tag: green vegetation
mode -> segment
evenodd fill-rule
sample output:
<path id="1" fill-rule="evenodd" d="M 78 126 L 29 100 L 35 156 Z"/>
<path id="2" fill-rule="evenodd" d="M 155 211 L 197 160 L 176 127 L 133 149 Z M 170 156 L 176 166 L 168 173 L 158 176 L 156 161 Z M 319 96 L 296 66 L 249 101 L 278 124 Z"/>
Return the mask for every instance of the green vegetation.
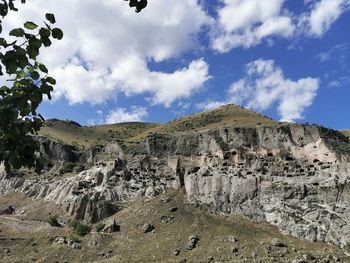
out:
<path id="1" fill-rule="evenodd" d="M 25 22 L 22 27 L 11 30 L 7 39 L 1 35 L 0 40 L 0 76 L 6 75 L 7 85 L 0 88 L 0 162 L 4 162 L 5 167 L 8 172 L 12 168 L 18 169 L 24 166 L 31 168 L 35 168 L 36 172 L 40 172 L 43 166 L 44 161 L 40 153 L 40 144 L 30 135 L 36 134 L 42 125 L 43 117 L 37 113 L 37 108 L 45 96 L 51 99 L 51 93 L 56 82 L 56 80 L 48 75 L 48 70 L 44 64 L 40 63 L 37 59 L 42 47 L 49 47 L 52 43 L 52 39 L 61 40 L 63 37 L 63 32 L 58 28 L 53 27 L 56 21 L 53 14 L 48 13 L 45 17 L 44 27 L 40 27 L 36 24 L 30 21 Z M 3 0 L 0 4 L 0 33 L 2 33 L 2 22 L 9 12 L 18 10 L 15 6 L 13 0 Z M 25 0 L 20 1 L 25 4 Z"/>
<path id="2" fill-rule="evenodd" d="M 4 162 L 5 167 L 8 172 L 12 168 L 17 169 L 23 167 L 34 168 L 38 174 L 44 166 L 44 159 L 40 151 L 40 144 L 30 135 L 37 134 L 43 123 L 44 119 L 36 110 L 46 95 L 49 100 L 57 80 L 48 75 L 48 68 L 37 60 L 41 48 L 51 46 L 53 39 L 60 40 L 64 37 L 61 29 L 54 27 L 56 20 L 54 14 L 48 13 L 45 16 L 44 26 L 40 27 L 33 22 L 29 21 L 25 22 L 22 27 L 12 29 L 9 33 L 9 38 L 0 37 L 0 76 L 6 75 L 8 85 L 0 87 L 0 162 Z M 14 3 L 15 0 L 2 0 L 0 3 L 0 33 L 2 33 L 2 22 L 9 12 L 18 11 Z M 141 12 L 147 5 L 147 0 L 129 0 L 129 6 L 135 9 L 137 13 Z M 27 0 L 20 0 L 23 5 Z M 79 146 L 79 142 L 75 143 Z"/>
<path id="3" fill-rule="evenodd" d="M 102 230 L 105 226 L 105 224 L 101 222 L 97 224 L 96 224 L 95 228 L 97 232 L 101 232 Z"/>
<path id="4" fill-rule="evenodd" d="M 69 235 L 68 239 L 72 241 L 74 243 L 80 243 L 81 242 L 78 236 L 74 234 L 70 234 L 72 235 Z"/>
<path id="5" fill-rule="evenodd" d="M 69 163 L 64 163 L 62 167 L 60 168 L 59 173 L 60 175 L 73 172 L 73 170 L 76 165 L 75 163 L 67 162 Z"/>
<path id="6" fill-rule="evenodd" d="M 267 117 L 242 107 L 231 104 L 229 105 L 223 106 L 216 109 L 210 110 L 173 120 L 163 125 L 159 125 L 143 132 L 132 138 L 132 140 L 136 140 L 147 137 L 148 134 L 168 134 L 181 132 L 200 131 L 226 127 L 255 127 L 259 125 L 268 126 L 278 125 L 279 123 Z"/>
<path id="7" fill-rule="evenodd" d="M 47 218 L 47 222 L 53 227 L 61 227 L 61 225 L 59 224 L 57 215 L 51 215 Z"/>
<path id="8" fill-rule="evenodd" d="M 91 232 L 91 227 L 88 225 L 87 225 L 76 219 L 73 219 L 69 224 L 73 231 L 73 233 L 79 236 L 84 236 Z"/>
<path id="9" fill-rule="evenodd" d="M 158 126 L 158 124 L 145 123 L 141 123 L 135 122 L 110 125 L 103 125 L 97 126 L 83 127 L 79 125 L 74 124 L 70 121 L 48 120 L 44 125 L 38 134 L 72 145 L 75 143 L 79 148 L 83 148 L 98 144 L 105 144 L 112 140 L 124 140 L 133 137 L 142 132 L 151 128 Z"/>
<path id="10" fill-rule="evenodd" d="M 203 131 L 217 128 L 230 127 L 245 127 L 268 126 L 280 125 L 281 123 L 275 121 L 267 117 L 236 105 L 227 105 L 217 109 L 195 114 L 174 120 L 165 124 L 145 123 L 135 122 L 96 126 L 84 127 L 72 121 L 48 120 L 41 129 L 40 134 L 62 142 L 82 148 L 88 147 L 99 144 L 105 144 L 113 140 L 128 144 L 143 140 L 153 134 L 167 134 L 197 131 Z"/>

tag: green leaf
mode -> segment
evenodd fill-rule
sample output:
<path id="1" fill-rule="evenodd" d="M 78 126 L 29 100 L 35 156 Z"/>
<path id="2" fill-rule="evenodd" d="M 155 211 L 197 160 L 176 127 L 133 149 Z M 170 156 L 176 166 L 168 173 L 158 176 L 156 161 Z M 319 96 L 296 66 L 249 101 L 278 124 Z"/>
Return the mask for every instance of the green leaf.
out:
<path id="1" fill-rule="evenodd" d="M 47 77 L 46 80 L 47 82 L 53 85 L 57 84 L 56 83 L 56 80 L 55 79 L 51 77 Z"/>
<path id="2" fill-rule="evenodd" d="M 48 21 L 53 24 L 56 22 L 54 14 L 49 13 L 48 12 L 45 16 Z"/>
<path id="3" fill-rule="evenodd" d="M 61 40 L 63 37 L 63 32 L 62 30 L 58 28 L 54 28 L 52 31 L 52 36 L 56 39 Z"/>
<path id="4" fill-rule="evenodd" d="M 10 31 L 9 35 L 11 36 L 20 37 L 24 36 L 25 32 L 22 28 L 16 28 L 18 29 L 14 29 Z"/>
<path id="5" fill-rule="evenodd" d="M 44 46 L 47 47 L 51 45 L 52 44 L 51 40 L 47 37 L 42 37 L 41 40 Z"/>
<path id="6" fill-rule="evenodd" d="M 48 94 L 53 91 L 53 87 L 49 85 L 45 85 L 45 84 L 41 86 L 41 89 L 42 93 L 47 94 Z"/>
<path id="7" fill-rule="evenodd" d="M 25 23 L 24 26 L 26 29 L 33 30 L 37 28 L 39 26 L 34 23 L 30 21 L 29 21 Z"/>
<path id="8" fill-rule="evenodd" d="M 30 59 L 36 59 L 36 58 L 39 54 L 39 49 L 36 47 L 30 45 L 26 47 L 28 48 L 26 49 L 28 53 Z"/>
<path id="9" fill-rule="evenodd" d="M 41 37 L 50 37 L 51 33 L 52 32 L 48 29 L 44 28 L 40 28 L 39 33 Z"/>
<path id="10" fill-rule="evenodd" d="M 28 60 L 27 56 L 23 55 L 22 56 L 18 56 L 18 66 L 22 69 L 23 69 L 27 66 L 29 61 Z"/>
<path id="11" fill-rule="evenodd" d="M 40 40 L 35 37 L 31 37 L 28 42 L 30 46 L 31 45 L 35 47 L 40 48 L 42 44 L 42 42 Z"/>
<path id="12" fill-rule="evenodd" d="M 44 64 L 39 64 L 39 69 L 44 73 L 48 73 L 48 70 Z"/>
<path id="13" fill-rule="evenodd" d="M 7 42 L 4 38 L 0 38 L 0 46 L 6 47 L 7 46 Z"/>
<path id="14" fill-rule="evenodd" d="M 40 74 L 36 71 L 32 71 L 31 74 L 31 78 L 34 80 L 38 80 L 40 78 Z"/>

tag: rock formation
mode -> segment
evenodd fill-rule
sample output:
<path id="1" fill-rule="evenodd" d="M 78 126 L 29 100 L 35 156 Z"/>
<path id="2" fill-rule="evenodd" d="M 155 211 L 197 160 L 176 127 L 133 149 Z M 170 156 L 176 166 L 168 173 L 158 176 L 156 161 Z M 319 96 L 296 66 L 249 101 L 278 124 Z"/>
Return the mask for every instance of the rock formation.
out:
<path id="1" fill-rule="evenodd" d="M 51 169 L 56 169 L 59 162 L 74 162 L 85 167 L 78 175 L 64 178 L 36 179 L 26 179 L 20 176 L 11 176 L 2 171 L 0 179 L 0 193 L 12 191 L 22 192 L 35 199 L 43 199 L 55 202 L 64 208 L 69 215 L 94 223 L 120 210 L 117 202 L 140 197 L 152 197 L 169 188 L 185 188 L 188 201 L 194 205 L 206 207 L 215 213 L 228 214 L 242 214 L 256 221 L 266 221 L 276 226 L 284 233 L 315 241 L 321 240 L 344 246 L 350 241 L 350 143 L 346 137 L 335 131 L 313 125 L 280 124 L 273 126 L 239 127 L 220 127 L 208 130 L 169 134 L 151 134 L 144 140 L 125 147 L 115 141 L 105 145 L 92 148 L 79 152 L 75 149 L 43 138 L 43 143 Z"/>

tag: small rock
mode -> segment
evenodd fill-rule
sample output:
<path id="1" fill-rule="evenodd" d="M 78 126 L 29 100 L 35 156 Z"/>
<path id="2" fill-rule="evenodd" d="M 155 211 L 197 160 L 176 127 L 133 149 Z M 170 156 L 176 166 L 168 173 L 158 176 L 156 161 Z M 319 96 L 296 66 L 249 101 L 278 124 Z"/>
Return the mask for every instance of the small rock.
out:
<path id="1" fill-rule="evenodd" d="M 257 252 L 255 251 L 254 250 L 251 254 L 251 255 L 253 258 L 257 257 Z"/>
<path id="2" fill-rule="evenodd" d="M 302 259 L 295 259 L 290 263 L 306 263 L 308 262 Z"/>
<path id="3" fill-rule="evenodd" d="M 171 212 L 175 212 L 179 209 L 177 207 L 173 207 L 168 210 Z"/>
<path id="4" fill-rule="evenodd" d="M 56 238 L 56 242 L 59 244 L 66 244 L 67 243 L 66 239 L 62 238 Z"/>
<path id="5" fill-rule="evenodd" d="M 180 255 L 181 251 L 179 249 L 175 249 L 173 253 L 175 255 L 173 256 L 177 256 Z"/>
<path id="6" fill-rule="evenodd" d="M 209 256 L 207 260 L 208 263 L 210 263 L 214 262 L 214 257 L 210 256 Z"/>
<path id="7" fill-rule="evenodd" d="M 238 241 L 238 239 L 234 236 L 228 236 L 228 241 L 234 243 Z"/>
<path id="8" fill-rule="evenodd" d="M 103 252 L 99 252 L 98 251 L 97 256 L 104 257 L 105 255 L 105 253 Z"/>
<path id="9" fill-rule="evenodd" d="M 10 250 L 9 249 L 5 249 L 4 251 L 6 254 L 10 253 Z"/>
<path id="10" fill-rule="evenodd" d="M 151 224 L 144 224 L 142 227 L 143 232 L 146 233 L 150 232 L 156 228 Z"/>
<path id="11" fill-rule="evenodd" d="M 189 241 L 187 246 L 187 250 L 192 250 L 197 247 L 198 241 L 199 241 L 199 237 L 197 235 L 193 235 L 189 237 Z"/>
<path id="12" fill-rule="evenodd" d="M 233 247 L 231 251 L 231 252 L 233 255 L 237 255 L 238 253 L 238 248 L 237 247 Z"/>
<path id="13" fill-rule="evenodd" d="M 83 246 L 79 243 L 74 243 L 70 246 L 74 249 L 81 249 L 82 247 Z"/>
<path id="14" fill-rule="evenodd" d="M 161 216 L 161 221 L 164 223 L 172 223 L 174 220 L 174 216 Z"/>
<path id="15" fill-rule="evenodd" d="M 160 200 L 164 203 L 168 203 L 172 200 L 171 199 L 167 197 Z"/>
<path id="16" fill-rule="evenodd" d="M 37 244 L 38 243 L 34 240 L 32 240 L 30 244 L 32 246 L 36 246 Z"/>
<path id="17" fill-rule="evenodd" d="M 111 222 L 107 223 L 105 227 L 102 230 L 102 232 L 106 233 L 110 233 L 119 232 L 120 230 L 120 225 L 117 224 L 114 218 Z"/>
<path id="18" fill-rule="evenodd" d="M 4 215 L 2 214 L 9 215 L 14 214 L 15 210 L 11 205 L 6 208 L 2 210 L 0 210 L 0 215 Z"/>
<path id="19" fill-rule="evenodd" d="M 277 238 L 273 238 L 271 242 L 271 245 L 277 247 L 286 247 L 286 244 L 284 242 Z"/>

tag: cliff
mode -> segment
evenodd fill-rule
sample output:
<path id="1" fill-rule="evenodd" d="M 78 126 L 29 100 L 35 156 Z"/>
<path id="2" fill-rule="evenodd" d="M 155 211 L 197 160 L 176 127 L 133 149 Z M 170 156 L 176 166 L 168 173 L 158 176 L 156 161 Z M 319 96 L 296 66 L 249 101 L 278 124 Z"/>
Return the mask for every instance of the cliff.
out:
<path id="1" fill-rule="evenodd" d="M 28 179 L 19 175 L 13 176 L 1 171 L 0 184 L 0 193 L 15 191 L 23 193 L 33 198 L 57 202 L 69 215 L 94 223 L 115 213 L 121 209 L 119 201 L 134 199 L 140 197 L 152 197 L 170 188 L 185 188 L 188 202 L 196 206 L 205 207 L 216 214 L 241 214 L 255 221 L 264 221 L 277 226 L 281 232 L 312 241 L 325 241 L 344 246 L 350 241 L 350 184 L 349 180 L 350 160 L 350 144 L 347 137 L 336 131 L 317 126 L 300 125 L 276 122 L 257 114 L 235 106 L 229 106 L 207 113 L 199 114 L 164 125 L 153 125 L 120 140 L 112 140 L 108 143 L 79 149 L 43 138 L 47 157 L 51 164 L 48 169 L 54 174 L 67 161 L 75 164 L 74 172 L 70 176 L 60 177 L 35 178 Z M 250 125 L 242 125 L 243 118 Z M 207 115 L 213 116 L 208 122 Z"/>

